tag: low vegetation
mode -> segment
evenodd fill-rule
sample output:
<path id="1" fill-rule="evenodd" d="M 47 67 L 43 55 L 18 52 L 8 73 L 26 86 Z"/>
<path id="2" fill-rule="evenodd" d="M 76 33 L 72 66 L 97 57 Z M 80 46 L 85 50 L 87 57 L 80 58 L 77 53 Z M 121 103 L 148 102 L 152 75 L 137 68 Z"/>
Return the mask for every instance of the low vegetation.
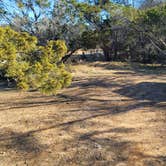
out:
<path id="1" fill-rule="evenodd" d="M 66 52 L 67 52 L 67 48 L 64 42 L 59 40 L 55 41 L 49 41 L 46 46 L 41 46 L 37 44 L 37 38 L 29 35 L 28 33 L 22 32 L 17 32 L 8 27 L 6 28 L 0 28 L 0 32 L 1 36 L 0 41 L 1 48 L 0 53 L 0 65 L 1 77 L 5 79 L 5 77 L 9 81 L 14 81 L 18 88 L 25 90 L 33 89 L 35 90 L 39 90 L 44 93 L 50 94 L 54 94 L 58 90 L 69 85 L 71 81 L 71 74 L 65 69 L 65 65 L 59 62 Z"/>

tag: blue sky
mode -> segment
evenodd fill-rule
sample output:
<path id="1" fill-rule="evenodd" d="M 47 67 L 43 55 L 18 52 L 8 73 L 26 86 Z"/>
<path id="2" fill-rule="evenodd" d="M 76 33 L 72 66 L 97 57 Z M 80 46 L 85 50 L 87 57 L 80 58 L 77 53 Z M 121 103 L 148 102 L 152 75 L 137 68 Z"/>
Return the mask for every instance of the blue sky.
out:
<path id="1" fill-rule="evenodd" d="M 5 5 L 8 9 L 13 11 L 15 6 L 14 0 L 1 0 L 7 5 Z M 140 0 L 136 0 L 138 1 L 135 1 L 135 6 L 138 7 L 140 3 Z M 77 0 L 80 2 L 84 2 L 86 0 Z M 53 5 L 54 0 L 50 0 L 50 1 L 52 4 Z M 132 0 L 129 0 L 129 3 L 132 3 Z"/>
<path id="2" fill-rule="evenodd" d="M 6 9 L 12 13 L 15 12 L 17 13 L 18 11 L 16 6 L 14 0 L 2 0 L 3 3 L 4 1 L 5 7 Z M 138 7 L 140 3 L 140 0 L 136 0 L 138 1 L 135 1 L 135 6 Z M 50 6 L 53 6 L 54 0 L 50 0 L 50 1 L 52 5 Z M 84 2 L 86 0 L 77 0 L 80 2 Z M 132 2 L 132 0 L 129 0 L 129 2 Z M 1 19 L 0 22 L 3 22 Z"/>

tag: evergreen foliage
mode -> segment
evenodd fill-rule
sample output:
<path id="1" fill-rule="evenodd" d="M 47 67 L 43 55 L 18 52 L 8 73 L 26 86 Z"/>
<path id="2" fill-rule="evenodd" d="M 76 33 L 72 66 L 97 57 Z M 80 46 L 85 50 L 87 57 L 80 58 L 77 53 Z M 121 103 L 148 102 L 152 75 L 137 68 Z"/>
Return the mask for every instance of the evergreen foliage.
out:
<path id="1" fill-rule="evenodd" d="M 64 41 L 59 40 L 55 41 L 48 41 L 47 46 L 38 46 L 38 42 L 36 37 L 31 36 L 27 33 L 23 32 L 17 32 L 8 27 L 0 27 L 0 69 L 4 74 L 3 76 L 11 79 L 15 81 L 18 88 L 24 90 L 32 89 L 39 90 L 46 94 L 54 94 L 60 89 L 70 85 L 71 81 L 71 77 L 70 73 L 66 70 L 65 65 L 59 62 L 64 55 L 68 51 Z"/>

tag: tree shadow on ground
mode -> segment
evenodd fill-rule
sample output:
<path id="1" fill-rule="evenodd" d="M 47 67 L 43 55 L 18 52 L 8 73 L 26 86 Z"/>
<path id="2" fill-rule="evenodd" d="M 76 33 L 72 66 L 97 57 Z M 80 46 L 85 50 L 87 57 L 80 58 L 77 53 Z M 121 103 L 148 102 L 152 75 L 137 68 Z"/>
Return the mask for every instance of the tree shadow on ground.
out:
<path id="1" fill-rule="evenodd" d="M 106 130 L 100 130 L 90 131 L 86 133 L 81 134 L 79 133 L 75 133 L 75 137 L 74 141 L 76 146 L 78 147 L 74 157 L 76 161 L 77 161 L 81 162 L 76 164 L 80 164 L 84 163 L 86 166 L 85 161 L 87 161 L 87 164 L 96 165 L 94 164 L 103 165 L 110 165 L 115 166 L 119 164 L 121 165 L 121 164 L 125 166 L 132 166 L 138 164 L 138 165 L 147 166 L 165 166 L 166 160 L 166 156 L 160 156 L 156 155 L 154 156 L 150 155 L 146 155 L 146 152 L 142 151 L 144 150 L 139 147 L 140 142 L 130 141 L 124 139 L 123 137 L 113 136 L 117 133 L 121 135 L 122 134 L 131 134 L 137 132 L 136 129 L 132 128 L 118 127 L 117 128 L 113 128 Z M 70 142 L 67 147 L 67 149 L 73 148 L 74 147 L 70 147 Z M 112 133 L 112 136 L 108 135 Z"/>
<path id="2" fill-rule="evenodd" d="M 131 69 L 137 73 L 148 75 L 151 74 L 153 75 L 154 74 L 160 75 L 161 73 L 161 75 L 166 74 L 166 65 L 155 65 L 151 64 L 149 65 L 136 63 L 134 64 L 135 63 L 130 63 Z"/>
<path id="3" fill-rule="evenodd" d="M 10 87 L 8 87 L 7 82 L 3 81 L 5 80 L 0 80 L 0 92 L 7 91 L 16 90 L 16 88 L 14 86 Z"/>
<path id="4" fill-rule="evenodd" d="M 46 148 L 46 145 L 41 145 L 35 137 L 31 134 L 25 132 L 25 133 L 18 132 L 14 132 L 14 131 L 8 129 L 4 129 L 4 132 L 2 129 L 0 132 L 0 147 L 1 149 L 6 148 L 4 149 L 11 150 L 12 148 L 14 154 L 20 154 L 18 155 L 24 158 L 24 159 L 29 158 L 27 159 L 37 157 L 42 151 L 42 150 Z"/>
<path id="5" fill-rule="evenodd" d="M 142 151 L 144 150 L 139 147 L 140 142 L 128 141 L 123 140 L 119 137 L 113 137 L 108 136 L 111 132 L 114 133 L 125 133 L 129 134 L 133 132 L 137 132 L 132 128 L 127 128 L 122 127 L 118 128 L 114 128 L 109 130 L 99 131 L 94 131 L 80 135 L 79 140 L 83 142 L 89 142 L 89 144 L 94 145 L 96 145 L 90 149 L 95 149 L 95 147 L 101 156 L 102 157 L 98 158 L 104 160 L 107 153 L 103 151 L 106 150 L 111 156 L 113 160 L 108 164 L 115 165 L 121 162 L 122 163 L 127 165 L 125 166 L 132 166 L 138 164 L 138 165 L 149 166 L 165 166 L 166 162 L 166 156 L 155 156 L 145 155 L 147 154 Z M 102 154 L 104 154 L 103 158 Z M 107 135 L 103 135 L 106 134 L 108 134 Z"/>
<path id="6" fill-rule="evenodd" d="M 88 115 L 87 115 L 81 118 L 77 118 L 77 119 L 61 123 L 58 123 L 37 129 L 31 130 L 25 133 L 25 135 L 30 135 L 35 133 L 40 132 L 51 129 L 56 128 L 62 127 L 63 128 L 69 128 L 73 125 L 88 121 L 86 120 L 90 120 L 99 117 L 106 117 L 115 115 L 120 114 L 122 114 L 137 108 L 137 109 L 142 107 L 151 105 L 153 103 L 149 102 L 143 102 L 138 103 L 124 107 L 125 106 L 118 106 L 120 107 L 114 106 L 108 106 L 103 103 L 102 107 L 101 105 L 100 107 L 99 105 L 94 108 L 86 109 L 86 110 L 79 108 L 81 109 L 78 109 L 66 111 L 70 113 L 75 112 L 75 113 L 80 111 L 84 111 L 92 114 Z M 54 119 L 51 120 L 54 121 Z M 118 131 L 119 130 L 115 131 L 118 132 Z M 0 140 L 1 142 L 1 138 Z"/>
<path id="7" fill-rule="evenodd" d="M 94 88 L 98 87 L 103 88 L 110 88 L 119 87 L 122 85 L 119 83 L 115 82 L 114 78 L 110 78 L 106 77 L 99 78 L 95 77 L 97 78 L 89 78 L 83 81 L 82 80 L 75 82 L 74 81 L 70 87 L 72 88 L 74 87 L 78 87 L 82 89 L 85 88 L 83 89 L 94 87 Z M 117 76 L 116 78 L 118 78 Z"/>
<path id="8" fill-rule="evenodd" d="M 115 63 L 117 62 L 111 63 L 112 62 L 108 63 L 109 62 L 105 63 L 95 62 L 97 63 L 90 63 L 89 66 L 96 67 L 100 67 L 107 70 L 126 70 L 124 71 L 129 70 L 131 70 L 131 68 L 128 63 L 121 63 L 119 62 Z"/>
<path id="9" fill-rule="evenodd" d="M 97 67 L 101 67 L 106 70 L 121 70 L 125 71 L 124 74 L 131 74 L 135 75 L 135 74 L 139 75 L 160 74 L 166 74 L 166 65 L 163 66 L 163 65 L 144 64 L 131 62 L 132 63 L 120 62 L 116 62 L 104 63 L 96 62 L 98 63 L 93 63 L 89 64 L 90 66 Z M 133 72 L 135 73 L 132 73 Z"/>
<path id="10" fill-rule="evenodd" d="M 55 96 L 38 96 L 38 94 L 35 98 L 34 95 L 29 97 L 24 98 L 24 99 L 25 100 L 16 102 L 14 101 L 8 101 L 7 103 L 3 102 L 0 103 L 0 111 L 5 111 L 7 108 L 8 110 L 15 109 L 20 109 L 24 108 L 37 107 L 47 105 L 53 105 L 65 103 L 71 103 L 75 102 L 75 103 L 79 102 L 94 101 L 105 101 L 101 99 L 99 99 L 89 98 L 87 95 L 91 96 L 87 90 L 89 90 L 92 88 L 99 88 L 97 87 L 108 89 L 106 88 L 110 88 L 121 87 L 121 85 L 117 83 L 113 82 L 113 77 L 110 81 L 106 78 L 100 78 L 102 79 L 94 78 L 89 78 L 91 79 L 86 79 L 83 83 L 82 80 L 75 82 L 74 81 L 70 88 L 79 88 L 78 94 L 76 95 L 69 95 L 60 93 Z M 5 105 L 8 107 L 4 108 L 4 106 Z M 37 101 L 34 99 L 38 99 Z"/>
<path id="11" fill-rule="evenodd" d="M 113 92 L 121 95 L 122 96 L 132 98 L 130 99 L 114 99 L 114 97 L 111 98 L 113 99 L 102 99 L 102 94 L 97 94 L 99 95 L 92 93 L 91 95 L 91 91 L 85 91 L 84 88 L 84 84 L 79 83 L 74 86 L 80 86 L 79 89 L 83 89 L 76 94 L 78 95 L 72 94 L 68 94 L 62 93 L 55 96 L 48 97 L 47 96 L 46 101 L 44 96 L 39 100 L 30 99 L 26 99 L 21 102 L 20 101 L 15 103 L 11 102 L 12 103 L 0 103 L 3 106 L 0 106 L 1 107 L 1 111 L 17 109 L 27 108 L 43 106 L 56 105 L 54 106 L 61 104 L 77 104 L 86 105 L 90 108 L 86 108 L 80 107 L 80 110 L 78 109 L 73 110 L 74 112 L 79 111 L 83 111 L 96 112 L 96 113 L 101 110 L 104 111 L 108 112 L 111 114 L 115 114 L 124 113 L 134 109 L 138 109 L 142 107 L 151 106 L 155 106 L 157 103 L 166 101 L 166 84 L 164 83 L 148 82 L 144 82 L 134 85 L 126 85 L 128 86 L 114 85 L 113 83 L 113 86 L 120 88 L 121 89 L 115 90 Z M 125 104 L 120 105 L 116 105 L 117 103 L 118 102 L 122 102 Z M 138 102 L 133 104 L 134 100 L 139 100 L 139 102 L 137 101 Z M 97 87 L 100 87 L 100 84 L 96 84 Z M 102 83 L 101 87 L 105 87 Z M 113 87 L 111 83 L 109 87 Z M 90 103 L 88 106 L 86 103 Z M 4 108 L 4 105 L 6 105 L 6 108 Z M 145 100 L 149 100 L 150 101 L 145 101 Z M 94 83 L 95 85 L 95 80 Z M 100 97 L 98 98 L 95 97 Z"/>
<path id="12" fill-rule="evenodd" d="M 142 82 L 135 85 L 132 85 L 126 86 L 118 90 L 113 91 L 117 93 L 119 93 L 118 94 L 132 98 L 139 100 L 149 100 L 153 102 L 166 102 L 166 83 L 156 82 Z"/>
<path id="13" fill-rule="evenodd" d="M 82 96 L 64 95 L 59 95 L 61 100 L 57 100 L 57 99 L 49 101 L 35 101 L 19 102 L 13 105 L 13 103 L 12 102 L 10 106 L 8 102 L 7 104 L 8 108 L 2 108 L 5 106 L 0 106 L 2 107 L 0 110 L 1 111 L 6 111 L 6 109 L 11 110 L 17 109 L 28 108 L 43 106 L 55 106 L 61 104 L 69 104 L 69 105 L 73 103 L 76 104 L 81 104 L 82 106 L 82 107 L 74 109 L 75 110 L 69 110 L 66 112 L 74 112 L 85 111 L 93 113 L 98 113 L 102 112 L 105 114 L 106 112 L 111 115 L 123 113 L 130 111 L 134 109 L 138 109 L 142 107 L 153 106 L 155 106 L 157 102 L 156 100 L 154 101 L 141 101 L 137 103 L 132 103 L 130 104 L 127 102 L 132 102 L 132 100 L 125 99 L 121 100 L 115 99 L 110 100 L 100 99 L 90 98 L 92 97 L 87 98 L 87 96 L 83 97 Z M 123 102 L 125 103 L 121 105 L 116 105 L 115 102 Z M 87 105 L 86 103 L 88 102 L 93 102 L 89 104 Z M 63 100 L 62 101 L 62 96 L 66 98 Z M 126 103 L 128 103 L 128 104 L 124 104 Z M 113 103 L 115 104 L 110 104 Z"/>

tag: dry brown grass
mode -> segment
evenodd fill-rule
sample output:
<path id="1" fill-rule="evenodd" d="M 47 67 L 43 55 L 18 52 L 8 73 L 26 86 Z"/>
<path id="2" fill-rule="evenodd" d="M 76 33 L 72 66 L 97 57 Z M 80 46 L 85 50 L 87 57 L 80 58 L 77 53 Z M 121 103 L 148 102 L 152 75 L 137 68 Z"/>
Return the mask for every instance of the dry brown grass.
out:
<path id="1" fill-rule="evenodd" d="M 0 95 L 0 166 L 22 166 L 26 165 L 31 166 L 126 166 L 166 166 L 166 114 L 165 110 L 166 106 L 166 76 L 163 70 L 156 68 L 147 69 L 140 66 L 130 66 L 126 63 L 102 63 L 97 62 L 91 64 L 72 66 L 74 80 L 71 87 L 62 91 L 56 96 L 44 96 L 36 92 L 22 93 L 13 90 L 9 91 L 1 88 Z"/>

